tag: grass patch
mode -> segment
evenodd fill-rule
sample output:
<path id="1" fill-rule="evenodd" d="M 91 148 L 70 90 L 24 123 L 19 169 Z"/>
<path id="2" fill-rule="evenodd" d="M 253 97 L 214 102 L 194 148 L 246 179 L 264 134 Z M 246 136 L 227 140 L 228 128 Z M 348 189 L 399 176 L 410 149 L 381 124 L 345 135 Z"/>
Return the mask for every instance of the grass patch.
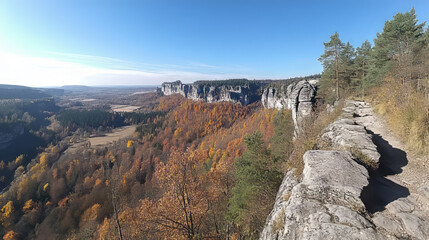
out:
<path id="1" fill-rule="evenodd" d="M 349 150 L 353 157 L 357 158 L 364 166 L 370 169 L 374 170 L 378 169 L 379 166 L 380 165 L 372 160 L 360 150 L 356 148 L 350 148 Z"/>
<path id="2" fill-rule="evenodd" d="M 386 83 L 374 89 L 371 94 L 370 99 L 374 106 L 375 111 L 385 119 L 390 127 L 410 149 L 419 154 L 424 155 L 429 154 L 429 101 L 422 92 L 413 89 L 399 84 L 388 84 Z"/>
<path id="3" fill-rule="evenodd" d="M 291 192 L 288 192 L 282 195 L 282 200 L 284 201 L 288 201 L 289 200 L 291 196 Z"/>
<path id="4" fill-rule="evenodd" d="M 345 102 L 341 101 L 332 112 L 326 112 L 326 105 L 319 108 L 323 110 L 316 110 L 316 114 L 312 117 L 308 117 L 303 120 L 302 129 L 301 133 L 297 136 L 294 142 L 294 149 L 289 159 L 286 164 L 286 169 L 291 169 L 295 168 L 294 174 L 297 178 L 301 178 L 302 173 L 304 168 L 304 164 L 303 157 L 304 153 L 310 150 L 321 149 L 318 145 L 319 140 L 324 130 L 329 124 L 333 122 L 341 115 L 344 104 Z"/>
<path id="5" fill-rule="evenodd" d="M 273 232 L 277 232 L 282 230 L 284 229 L 285 221 L 285 212 L 283 208 L 282 208 L 273 223 Z"/>

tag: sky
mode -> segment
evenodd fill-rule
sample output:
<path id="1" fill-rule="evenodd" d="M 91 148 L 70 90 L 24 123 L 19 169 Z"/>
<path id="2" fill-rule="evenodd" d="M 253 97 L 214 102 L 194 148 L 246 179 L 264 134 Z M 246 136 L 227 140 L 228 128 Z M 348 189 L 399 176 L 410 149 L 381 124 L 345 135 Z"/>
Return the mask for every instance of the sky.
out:
<path id="1" fill-rule="evenodd" d="M 349 42 L 356 47 L 366 40 L 373 41 L 377 32 L 381 32 L 386 20 L 391 20 L 396 13 L 409 11 L 414 5 L 419 22 L 429 21 L 429 1 L 383 0 L 340 0 L 288 1 L 266 0 L 129 0 L 0 0 L 0 84 L 11 84 L 31 86 L 93 85 L 159 85 L 165 81 L 181 80 L 187 82 L 236 78 L 261 79 L 281 79 L 320 73 L 323 69 L 317 59 L 324 51 L 323 45 L 334 32 L 338 32 L 342 41 Z"/>

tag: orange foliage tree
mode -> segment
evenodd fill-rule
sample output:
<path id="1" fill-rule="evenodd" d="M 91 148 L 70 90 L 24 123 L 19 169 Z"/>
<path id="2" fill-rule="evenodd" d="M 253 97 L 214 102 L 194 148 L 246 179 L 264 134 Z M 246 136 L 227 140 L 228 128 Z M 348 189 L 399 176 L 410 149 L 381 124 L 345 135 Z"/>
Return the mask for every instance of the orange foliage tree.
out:
<path id="1" fill-rule="evenodd" d="M 160 188 L 164 190 L 162 197 L 157 200 L 151 200 L 147 198 L 140 201 L 139 212 L 139 221 L 146 226 L 141 229 L 147 229 L 161 238 L 190 239 L 209 237 L 214 234 L 208 221 L 208 217 L 211 213 L 211 206 L 216 198 L 214 199 L 212 187 L 207 169 L 203 166 L 208 157 L 208 151 L 195 150 L 191 147 L 185 152 L 178 151 L 177 149 L 172 152 L 168 164 L 160 163 L 156 169 L 155 176 Z"/>

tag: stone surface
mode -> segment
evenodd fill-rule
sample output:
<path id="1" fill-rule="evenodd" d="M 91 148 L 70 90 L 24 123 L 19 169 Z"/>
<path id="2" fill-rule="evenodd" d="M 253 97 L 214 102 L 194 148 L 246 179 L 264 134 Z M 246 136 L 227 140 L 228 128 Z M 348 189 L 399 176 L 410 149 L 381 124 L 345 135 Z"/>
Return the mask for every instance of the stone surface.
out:
<path id="1" fill-rule="evenodd" d="M 275 108 L 280 109 L 284 108 L 287 109 L 292 110 L 292 115 L 296 130 L 296 134 L 298 134 L 300 129 L 300 125 L 303 118 L 310 115 L 313 111 L 314 103 L 317 90 L 317 80 L 303 80 L 298 82 L 287 85 L 283 85 L 276 87 L 269 87 L 264 89 L 261 99 L 262 104 L 266 108 Z"/>
<path id="2" fill-rule="evenodd" d="M 400 198 L 393 202 L 392 202 L 386 206 L 386 208 L 389 212 L 394 213 L 402 213 L 400 212 L 409 213 L 413 211 L 414 211 L 415 207 L 416 204 L 412 202 L 411 201 L 409 198 Z"/>
<path id="3" fill-rule="evenodd" d="M 240 80 L 242 84 L 234 83 L 230 81 L 220 81 L 223 83 L 210 83 L 209 81 L 201 82 L 196 82 L 192 84 L 184 84 L 180 81 L 172 82 L 166 82 L 162 84 L 162 91 L 164 95 L 180 94 L 186 98 L 199 101 L 203 101 L 211 103 L 220 102 L 224 101 L 238 103 L 245 105 L 261 100 L 263 106 L 266 108 L 288 109 L 292 111 L 292 116 L 295 128 L 295 135 L 299 134 L 301 127 L 303 118 L 309 116 L 313 111 L 317 89 L 318 78 L 317 79 L 307 80 L 284 82 L 280 83 L 275 87 L 264 87 L 266 83 L 244 80 Z"/>
<path id="4" fill-rule="evenodd" d="M 426 220 L 421 218 L 415 214 L 411 213 L 399 213 L 396 215 L 400 218 L 404 225 L 407 232 L 416 239 L 427 239 L 429 235 L 429 222 Z"/>
<path id="5" fill-rule="evenodd" d="M 367 167 L 372 167 L 356 157 L 356 153 L 360 151 L 361 158 L 378 163 L 380 156 L 374 143 L 372 137 L 362 125 L 368 126 L 378 126 L 379 122 L 373 115 L 371 106 L 363 102 L 347 101 L 340 118 L 326 128 L 318 147 L 331 150 L 329 151 L 309 151 L 304 156 L 304 167 L 302 179 L 292 181 L 286 176 L 282 184 L 282 194 L 287 191 L 288 197 L 282 200 L 277 199 L 272 213 L 268 216 L 266 225 L 261 235 L 261 239 L 415 239 L 419 240 L 428 239 L 429 233 L 429 217 L 426 210 L 426 199 L 429 188 L 425 185 L 421 185 L 417 188 L 418 195 L 410 185 L 411 195 L 403 197 L 390 199 L 382 209 L 375 213 L 369 213 L 362 202 L 361 197 L 363 187 L 367 186 L 369 177 L 382 177 L 377 168 L 370 172 L 379 174 L 370 176 L 363 164 Z M 377 184 L 391 183 L 383 187 L 390 191 L 394 191 L 393 187 L 397 184 L 387 179 Z M 395 164 L 385 158 L 383 164 Z M 391 155 L 384 153 L 383 158 Z M 331 151 L 332 150 L 349 150 L 347 151 Z M 420 174 L 423 178 L 423 183 L 425 174 Z M 354 158 L 350 152 L 354 153 Z M 286 181 L 290 181 L 289 185 Z"/>
<path id="6" fill-rule="evenodd" d="M 291 170 L 286 173 L 280 186 L 278 191 L 273 209 L 267 219 L 269 219 L 272 221 L 268 221 L 262 233 L 263 239 L 276 239 L 275 236 L 276 230 L 279 226 L 284 224 L 284 216 L 285 218 L 284 206 L 287 204 L 292 192 L 293 187 L 298 184 L 298 180 L 294 174 L 294 170 Z"/>
<path id="7" fill-rule="evenodd" d="M 372 219 L 375 225 L 384 229 L 393 234 L 393 235 L 400 236 L 401 234 L 404 230 L 401 223 L 397 220 L 391 216 L 381 213 L 377 213 Z"/>
<path id="8" fill-rule="evenodd" d="M 357 116 L 367 114 L 369 114 L 357 106 L 360 106 L 351 101 L 347 101 L 343 110 L 343 114 L 339 119 L 328 126 L 321 138 L 321 145 L 327 145 L 335 149 L 347 150 L 360 157 L 359 155 L 364 155 L 366 159 L 360 159 L 365 164 L 370 166 L 375 169 L 378 168 L 380 157 L 380 155 L 377 150 L 377 146 L 373 143 L 371 135 L 367 133 L 365 127 L 356 123 L 354 119 Z"/>
<path id="9" fill-rule="evenodd" d="M 164 95 L 180 94 L 186 98 L 198 101 L 203 101 L 211 103 L 226 101 L 229 102 L 240 103 L 246 105 L 256 101 L 260 100 L 261 96 L 259 88 L 261 87 L 256 83 L 251 81 L 243 80 L 243 85 L 232 84 L 228 84 L 228 81 L 222 81 L 226 84 L 216 85 L 210 85 L 207 83 L 202 83 L 196 82 L 192 84 L 184 84 L 180 81 L 172 82 L 167 82 L 162 84 L 162 91 Z"/>
<path id="10" fill-rule="evenodd" d="M 275 207 L 267 220 L 267 224 L 261 235 L 261 239 L 385 239 L 391 237 L 377 232 L 372 222 L 365 213 L 365 207 L 360 198 L 361 191 L 368 183 L 368 172 L 363 166 L 354 161 L 351 154 L 345 151 L 327 151 L 313 150 L 305 153 L 303 157 L 305 166 L 300 184 L 295 181 L 290 196 L 286 201 L 277 199 Z M 286 179 L 290 178 L 287 174 L 282 184 L 282 193 L 292 185 L 287 187 Z"/>

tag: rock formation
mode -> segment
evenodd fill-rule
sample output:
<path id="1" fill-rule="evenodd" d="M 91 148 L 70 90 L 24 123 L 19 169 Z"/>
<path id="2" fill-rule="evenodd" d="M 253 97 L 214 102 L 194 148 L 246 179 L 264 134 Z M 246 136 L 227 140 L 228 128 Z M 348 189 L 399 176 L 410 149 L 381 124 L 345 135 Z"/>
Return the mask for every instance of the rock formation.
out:
<path id="1" fill-rule="evenodd" d="M 261 100 L 263 106 L 266 108 L 288 109 L 292 111 L 292 115 L 295 126 L 296 134 L 299 133 L 300 126 L 303 118 L 309 116 L 313 111 L 317 89 L 317 79 L 310 80 L 270 81 L 251 81 L 243 79 L 237 80 L 213 81 L 198 81 L 192 84 L 184 84 L 180 81 L 172 82 L 167 82 L 162 84 L 162 91 L 164 95 L 180 94 L 186 98 L 194 100 L 212 103 L 224 101 L 238 103 L 245 105 Z M 264 87 L 271 82 L 272 86 Z"/>
<path id="2" fill-rule="evenodd" d="M 383 239 L 381 235 L 375 231 L 372 223 L 364 213 L 365 206 L 360 198 L 361 191 L 368 183 L 369 175 L 365 168 L 354 161 L 352 155 L 345 151 L 327 151 L 313 150 L 306 153 L 303 158 L 305 166 L 301 182 L 292 187 L 282 187 L 283 192 L 279 192 L 276 201 L 277 211 L 272 213 L 267 224 L 262 233 L 261 239 Z M 291 178 L 290 173 L 285 178 Z M 282 185 L 286 184 L 285 180 Z"/>
<path id="3" fill-rule="evenodd" d="M 357 109 L 354 102 L 346 102 L 346 107 L 342 110 L 344 111 L 341 118 L 328 126 L 321 138 L 320 145 L 324 145 L 323 148 L 328 148 L 339 149 L 352 152 L 354 155 L 359 156 L 363 164 L 374 169 L 377 169 L 379 164 L 380 155 L 377 150 L 377 146 L 373 142 L 370 135 L 367 132 L 364 126 L 360 125 L 355 122 L 354 117 L 358 116 Z"/>
<path id="4" fill-rule="evenodd" d="M 215 81 L 212 82 L 208 81 L 198 81 L 192 84 L 184 84 L 180 81 L 172 82 L 167 82 L 162 84 L 162 91 L 165 95 L 180 94 L 186 98 L 194 100 L 203 101 L 211 103 L 226 101 L 229 102 L 239 103 L 246 105 L 259 100 L 260 98 L 260 83 L 247 80 L 237 80 Z"/>
<path id="5" fill-rule="evenodd" d="M 429 232 L 429 224 L 427 216 L 412 198 L 398 198 L 385 206 L 386 210 L 373 213 L 366 208 L 368 201 L 366 194 L 373 194 L 368 189 L 372 176 L 379 166 L 380 155 L 370 135 L 363 126 L 359 125 L 357 118 L 372 114 L 370 105 L 361 102 L 347 101 L 344 112 L 340 118 L 325 129 L 318 147 L 328 150 L 310 150 L 303 155 L 304 167 L 301 178 L 297 179 L 293 173 L 294 169 L 287 172 L 278 192 L 274 207 L 268 218 L 260 238 L 265 240 L 272 239 L 427 239 Z"/>
<path id="6" fill-rule="evenodd" d="M 280 109 L 284 108 L 287 109 L 292 110 L 292 115 L 295 127 L 297 134 L 299 131 L 301 122 L 303 118 L 309 116 L 313 111 L 317 89 L 316 86 L 318 80 L 302 80 L 298 82 L 293 82 L 288 85 L 286 84 L 280 85 L 276 87 L 268 87 L 264 89 L 261 99 L 262 104 L 266 108 L 275 108 Z"/>

